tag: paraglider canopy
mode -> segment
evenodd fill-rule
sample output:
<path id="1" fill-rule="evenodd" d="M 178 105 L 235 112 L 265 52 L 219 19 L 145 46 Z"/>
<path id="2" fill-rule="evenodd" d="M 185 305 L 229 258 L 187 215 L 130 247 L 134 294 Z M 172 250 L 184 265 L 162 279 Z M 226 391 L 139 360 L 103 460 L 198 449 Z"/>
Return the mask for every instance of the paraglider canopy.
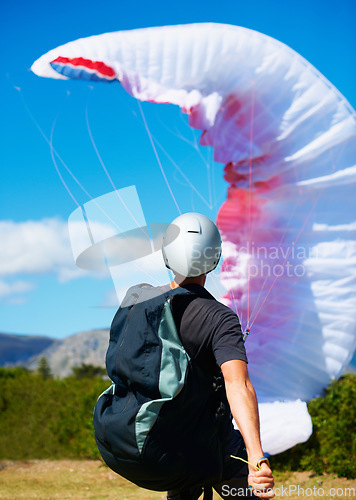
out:
<path id="1" fill-rule="evenodd" d="M 308 437 L 312 430 L 304 402 L 320 394 L 331 378 L 339 376 L 351 358 L 356 346 L 356 250 L 355 231 L 356 133 L 355 112 L 343 96 L 308 62 L 287 46 L 265 35 L 240 27 L 215 24 L 194 24 L 109 33 L 71 42 L 45 54 L 33 64 L 32 69 L 37 75 L 60 79 L 75 78 L 93 81 L 120 82 L 124 89 L 137 99 L 178 105 L 188 116 L 190 126 L 201 130 L 200 144 L 213 146 L 215 160 L 225 165 L 225 178 L 229 185 L 227 197 L 218 214 L 217 223 L 222 235 L 224 262 L 221 277 L 228 292 L 220 299 L 238 312 L 244 326 L 253 332 L 247 343 L 250 373 L 260 402 L 264 448 L 270 453 L 279 452 Z"/>

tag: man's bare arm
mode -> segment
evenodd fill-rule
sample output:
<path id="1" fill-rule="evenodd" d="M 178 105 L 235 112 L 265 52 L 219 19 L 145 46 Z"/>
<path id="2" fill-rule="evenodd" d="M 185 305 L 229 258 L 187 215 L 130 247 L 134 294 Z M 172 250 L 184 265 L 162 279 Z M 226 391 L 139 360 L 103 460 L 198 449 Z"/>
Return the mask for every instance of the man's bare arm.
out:
<path id="1" fill-rule="evenodd" d="M 249 377 L 246 363 L 241 360 L 231 360 L 222 364 L 221 368 L 224 378 L 227 396 L 232 414 L 244 439 L 248 456 L 248 461 L 254 466 L 263 455 L 260 437 L 260 426 L 257 400 L 255 391 Z M 265 463 L 261 465 L 261 470 L 256 472 L 252 466 L 249 466 L 250 474 L 249 480 L 252 481 L 255 488 L 268 489 L 272 489 L 274 484 L 272 472 Z M 258 495 L 262 497 L 269 498 L 274 496 L 271 491 L 268 496 L 262 495 Z"/>

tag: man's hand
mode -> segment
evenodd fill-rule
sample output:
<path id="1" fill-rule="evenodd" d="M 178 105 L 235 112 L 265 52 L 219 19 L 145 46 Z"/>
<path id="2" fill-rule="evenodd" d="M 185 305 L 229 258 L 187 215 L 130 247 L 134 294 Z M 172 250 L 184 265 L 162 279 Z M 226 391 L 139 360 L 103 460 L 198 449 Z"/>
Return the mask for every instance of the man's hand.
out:
<path id="1" fill-rule="evenodd" d="M 275 494 L 273 490 L 274 482 L 273 475 L 271 470 L 266 463 L 261 463 L 260 470 L 254 471 L 250 470 L 248 478 L 248 484 L 253 487 L 253 493 L 262 499 L 269 499 L 274 498 Z"/>

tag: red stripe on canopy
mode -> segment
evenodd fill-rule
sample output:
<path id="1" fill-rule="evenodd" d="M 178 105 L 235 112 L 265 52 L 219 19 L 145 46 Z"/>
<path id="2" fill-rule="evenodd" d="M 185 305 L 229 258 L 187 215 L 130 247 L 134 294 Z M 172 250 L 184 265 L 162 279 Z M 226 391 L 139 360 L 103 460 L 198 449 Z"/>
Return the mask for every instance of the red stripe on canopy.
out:
<path id="1" fill-rule="evenodd" d="M 71 58 L 63 57 L 59 56 L 59 57 L 52 61 L 52 63 L 70 64 L 74 66 L 80 66 L 96 71 L 102 75 L 108 77 L 115 77 L 115 71 L 109 66 L 102 62 L 98 61 L 94 61 L 80 57 L 76 58 Z"/>

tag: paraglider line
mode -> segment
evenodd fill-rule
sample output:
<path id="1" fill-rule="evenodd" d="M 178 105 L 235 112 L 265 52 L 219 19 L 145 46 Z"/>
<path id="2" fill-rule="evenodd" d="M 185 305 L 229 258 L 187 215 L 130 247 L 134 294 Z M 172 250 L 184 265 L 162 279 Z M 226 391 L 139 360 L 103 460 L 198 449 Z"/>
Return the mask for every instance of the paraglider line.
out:
<path id="1" fill-rule="evenodd" d="M 210 162 L 206 162 L 207 173 L 208 181 L 208 187 L 209 199 L 209 203 L 210 209 L 212 206 L 212 194 L 211 177 L 211 167 L 209 163 Z"/>
<path id="2" fill-rule="evenodd" d="M 178 210 L 179 214 L 181 214 L 181 211 L 175 198 L 167 178 L 161 163 L 151 134 L 146 121 L 141 104 L 139 101 L 137 101 L 145 127 L 146 130 L 148 135 L 155 155 L 162 174 L 163 176 L 169 191 L 176 206 Z"/>
<path id="3" fill-rule="evenodd" d="M 27 104 L 25 100 L 20 87 L 13 87 L 18 91 L 20 95 L 21 100 L 27 112 L 35 126 L 49 146 L 50 147 L 51 155 L 55 168 L 60 179 L 65 188 L 72 199 L 79 208 L 82 208 L 70 190 L 63 177 L 54 158 L 53 152 L 55 151 L 53 147 L 52 142 L 53 132 L 56 121 L 55 119 L 51 132 L 51 139 L 49 140 L 38 123 Z M 57 154 L 56 152 L 57 156 L 60 156 Z"/>
<path id="4" fill-rule="evenodd" d="M 118 230 L 119 231 L 126 236 L 122 229 L 117 225 L 88 192 L 80 182 L 75 176 L 56 150 L 53 146 L 53 136 L 56 119 L 55 120 L 52 128 L 51 135 L 51 140 L 49 140 L 44 132 L 33 115 L 25 100 L 19 87 L 13 87 L 18 91 L 20 95 L 21 100 L 28 114 L 43 138 L 50 148 L 51 152 L 52 159 L 57 172 L 60 178 L 66 189 L 75 203 L 81 211 L 86 222 L 87 223 L 86 215 L 84 209 L 80 205 L 72 194 L 65 182 L 59 170 L 59 168 L 55 160 L 56 155 L 60 161 L 67 171 L 78 185 L 85 193 L 94 203 L 97 207 Z M 138 270 L 143 272 L 147 276 L 160 285 L 161 283 L 155 278 L 148 273 L 138 265 L 135 262 L 134 265 Z M 88 234 L 91 236 L 91 233 Z"/>
<path id="5" fill-rule="evenodd" d="M 180 120 L 188 131 L 191 133 L 193 137 L 193 141 L 190 140 L 186 137 L 175 127 L 175 130 L 167 126 L 166 122 L 165 122 L 158 116 L 157 118 L 160 123 L 168 132 L 176 137 L 182 141 L 187 143 L 192 148 L 196 150 L 197 149 L 197 143 L 196 138 L 192 129 L 187 123 L 185 119 L 183 119 L 183 114 L 179 113 Z"/>
<path id="6" fill-rule="evenodd" d="M 208 207 L 209 209 L 213 208 L 209 204 L 197 189 L 192 183 L 169 154 L 158 141 L 155 137 L 154 140 L 158 146 L 170 161 L 173 165 L 176 168 L 183 178 L 194 191 Z"/>
<path id="7" fill-rule="evenodd" d="M 281 271 L 276 277 L 268 291 L 266 296 L 258 310 L 254 319 L 251 325 L 252 327 L 253 322 L 256 320 L 259 313 L 267 298 L 277 279 L 280 275 L 289 256 L 291 251 L 294 247 L 298 240 L 307 222 L 315 209 L 317 204 L 323 193 L 325 189 L 324 187 L 319 193 L 315 200 L 313 205 L 304 223 L 293 244 L 289 250 L 287 255 L 282 265 Z M 335 161 L 332 148 L 329 151 L 330 160 L 332 165 L 332 171 L 335 171 L 336 167 L 336 161 Z M 343 147 L 339 153 L 341 155 L 345 147 L 344 143 Z M 263 286 L 262 285 L 259 296 L 257 300 L 258 300 L 261 294 Z M 289 226 L 292 214 L 289 219 L 288 226 Z M 297 207 L 296 205 L 294 209 L 293 216 Z M 297 170 L 296 172 L 296 176 L 298 179 Z M 255 305 L 252 315 L 254 311 L 256 306 Z M 285 231 L 287 231 L 287 227 Z M 266 281 L 267 277 L 265 280 Z"/>
<path id="8" fill-rule="evenodd" d="M 74 202 L 81 210 L 83 213 L 83 210 L 81 206 L 76 199 L 70 190 L 62 175 L 60 171 L 57 163 L 55 159 L 53 144 L 53 138 L 54 128 L 56 123 L 56 119 L 55 119 L 51 130 L 49 146 L 50 146 L 50 151 L 53 164 L 60 179 L 65 188 L 70 196 Z"/>
<path id="9" fill-rule="evenodd" d="M 102 159 L 95 142 L 92 134 L 91 129 L 89 123 L 88 110 L 86 106 L 86 122 L 89 135 L 92 144 L 94 148 L 95 152 L 102 167 L 117 195 L 124 207 L 128 213 L 132 218 L 136 224 L 141 230 L 147 238 L 147 235 L 141 227 L 140 223 L 136 219 L 134 215 L 126 204 L 115 185 Z"/>
<path id="10" fill-rule="evenodd" d="M 236 302 L 236 299 L 233 292 L 233 288 L 232 288 L 228 290 L 229 296 L 231 301 L 233 305 L 233 309 L 237 314 L 238 310 L 237 312 Z M 239 316 L 240 321 L 242 324 L 243 318 L 242 313 L 243 311 L 240 312 L 241 316 Z M 230 272 L 231 272 L 232 264 L 230 264 L 230 271 L 227 264 L 227 271 Z"/>
<path id="11" fill-rule="evenodd" d="M 264 279 L 264 280 L 261 286 L 257 297 L 255 301 L 254 300 L 254 305 L 250 314 L 251 318 L 254 315 L 255 311 L 258 306 L 258 303 L 262 294 L 264 286 L 266 283 L 268 279 L 268 274 Z M 293 209 L 293 210 L 290 214 L 288 219 L 288 223 L 287 223 L 283 233 L 280 238 L 279 243 L 280 246 L 281 244 L 284 239 L 288 229 L 290 227 L 292 218 L 293 218 L 297 209 L 297 205 L 296 203 Z"/>
<path id="12" fill-rule="evenodd" d="M 272 328 L 274 328 L 280 324 L 296 316 L 297 313 L 296 312 L 291 313 L 291 314 L 286 316 L 284 315 L 276 321 L 273 323 L 268 325 L 269 332 Z"/>
<path id="13" fill-rule="evenodd" d="M 53 146 L 53 138 L 54 130 L 57 118 L 56 117 L 53 124 L 50 137 L 50 141 L 48 141 L 47 137 L 43 134 L 46 141 L 49 145 L 51 152 L 52 159 L 57 172 L 59 176 L 62 181 L 75 202 L 81 209 L 83 211 L 79 203 L 75 200 L 65 182 L 60 172 L 57 164 L 54 158 L 54 154 L 57 156 L 69 174 L 77 184 L 83 191 L 94 203 L 108 220 L 110 220 L 117 229 L 122 233 L 123 231 L 110 217 L 102 208 L 83 186 L 63 160 Z"/>
<path id="14" fill-rule="evenodd" d="M 213 193 L 213 205 L 214 207 L 217 203 L 216 186 L 215 173 L 216 171 L 214 165 L 214 160 L 213 151 L 211 147 L 209 151 L 210 153 L 209 155 L 210 157 L 208 161 L 210 162 L 212 174 Z"/>
<path id="15" fill-rule="evenodd" d="M 187 176 L 173 159 L 162 145 L 155 136 L 151 132 L 151 136 L 156 145 L 157 145 L 188 184 L 200 198 L 209 209 L 213 208 L 209 203 L 193 184 Z M 186 138 L 180 133 L 168 128 L 164 122 L 158 118 L 163 127 L 179 139 L 185 142 L 196 151 L 205 165 L 206 165 L 206 161 L 200 149 L 197 145 L 196 136 L 193 134 L 194 142 L 190 141 Z M 145 126 L 134 111 L 127 105 L 126 101 L 122 101 L 124 104 L 138 121 L 141 127 L 142 125 L 145 129 Z M 191 128 L 189 127 L 187 128 L 193 133 Z M 214 205 L 218 204 L 216 201 Z M 185 126 L 186 124 L 185 120 L 184 122 Z M 182 117 L 181 113 L 180 115 Z"/>
<path id="16" fill-rule="evenodd" d="M 107 218 L 120 232 L 124 234 L 123 231 L 110 217 L 100 206 L 84 187 L 69 168 L 56 150 L 53 145 L 53 139 L 54 129 L 56 124 L 57 118 L 54 121 L 51 132 L 50 141 L 47 137 L 38 123 L 27 104 L 25 100 L 19 87 L 14 87 L 19 91 L 21 100 L 28 114 L 43 138 L 50 147 L 51 155 L 56 171 L 67 191 L 77 206 L 83 211 L 82 207 L 75 198 L 71 192 L 64 179 L 54 158 L 57 156 L 60 161 L 69 174 L 77 184 L 83 191 L 88 197 L 89 199 L 93 201 L 98 208 Z"/>
<path id="17" fill-rule="evenodd" d="M 259 308 L 253 321 L 251 322 L 250 327 L 251 328 L 253 324 L 256 320 L 261 310 L 269 295 L 277 280 L 281 275 L 283 271 L 284 266 L 287 261 L 292 250 L 295 246 L 304 229 L 312 214 L 315 209 L 318 202 L 321 196 L 322 192 L 320 192 L 319 195 L 314 202 L 314 203 L 296 238 L 293 242 L 293 243 L 290 247 L 284 260 L 280 271 L 275 277 L 260 307 Z"/>
<path id="18" fill-rule="evenodd" d="M 55 160 L 55 155 L 56 155 L 64 167 L 72 178 L 88 197 L 88 198 L 94 202 L 97 207 L 117 229 L 119 231 L 124 234 L 122 229 L 117 225 L 95 200 L 84 187 L 69 168 L 56 150 L 53 145 L 53 139 L 54 129 L 56 124 L 57 118 L 54 121 L 51 132 L 50 141 L 36 120 L 33 115 L 23 97 L 20 89 L 18 87 L 17 89 L 20 93 L 23 104 L 31 119 L 50 148 L 51 154 L 52 159 L 58 175 L 59 175 L 60 179 L 71 197 L 75 203 L 81 210 L 84 214 L 83 209 L 74 196 L 71 192 L 64 179 Z"/>
<path id="19" fill-rule="evenodd" d="M 255 98 L 255 88 L 253 84 L 252 87 L 251 109 L 250 126 L 250 140 L 249 163 L 249 203 L 248 226 L 248 252 L 250 255 L 251 235 L 251 215 L 252 193 L 252 177 L 253 143 L 253 136 L 254 128 L 253 130 L 254 120 Z M 247 328 L 249 327 L 250 313 L 250 266 L 248 263 L 248 274 L 247 307 Z"/>
<path id="20" fill-rule="evenodd" d="M 258 471 L 260 470 L 260 467 L 256 465 L 255 465 L 248 461 L 240 457 L 235 456 L 233 455 L 229 455 L 233 458 L 241 461 L 253 467 Z"/>
<path id="21" fill-rule="evenodd" d="M 216 290 L 217 294 L 220 295 L 221 291 L 220 291 L 213 274 L 212 273 L 208 273 L 210 274 L 208 275 L 212 281 Z"/>
<path id="22" fill-rule="evenodd" d="M 209 202 L 208 206 L 211 210 L 213 206 L 212 201 L 211 176 L 211 162 L 206 160 L 200 148 L 199 148 L 196 136 L 192 128 L 188 126 L 188 129 L 193 137 L 193 141 L 190 141 L 183 136 L 182 134 L 177 132 L 175 135 L 180 139 L 188 143 L 196 152 L 199 156 L 205 166 L 207 170 L 208 190 L 209 198 Z M 183 115 L 181 114 L 180 116 L 183 123 L 187 126 L 186 120 L 183 120 Z"/>
<path id="23" fill-rule="evenodd" d="M 74 202 L 81 211 L 87 224 L 87 219 L 86 214 L 82 206 L 78 202 L 71 192 L 62 175 L 55 159 L 56 155 L 62 164 L 73 179 L 89 198 L 94 202 L 97 207 L 118 230 L 122 233 L 121 229 L 110 217 L 87 191 L 70 169 L 53 146 L 53 141 L 54 129 L 56 124 L 57 118 L 54 121 L 51 131 L 50 140 L 47 137 L 38 123 L 27 104 L 22 94 L 21 88 L 14 86 L 15 89 L 19 92 L 22 103 L 28 114 L 43 138 L 49 146 L 53 163 L 57 173 L 63 185 Z M 141 271 L 159 285 L 161 284 L 157 279 L 149 274 L 136 263 L 133 265 L 140 271 Z M 89 232 L 90 237 L 92 242 L 91 232 Z"/>

